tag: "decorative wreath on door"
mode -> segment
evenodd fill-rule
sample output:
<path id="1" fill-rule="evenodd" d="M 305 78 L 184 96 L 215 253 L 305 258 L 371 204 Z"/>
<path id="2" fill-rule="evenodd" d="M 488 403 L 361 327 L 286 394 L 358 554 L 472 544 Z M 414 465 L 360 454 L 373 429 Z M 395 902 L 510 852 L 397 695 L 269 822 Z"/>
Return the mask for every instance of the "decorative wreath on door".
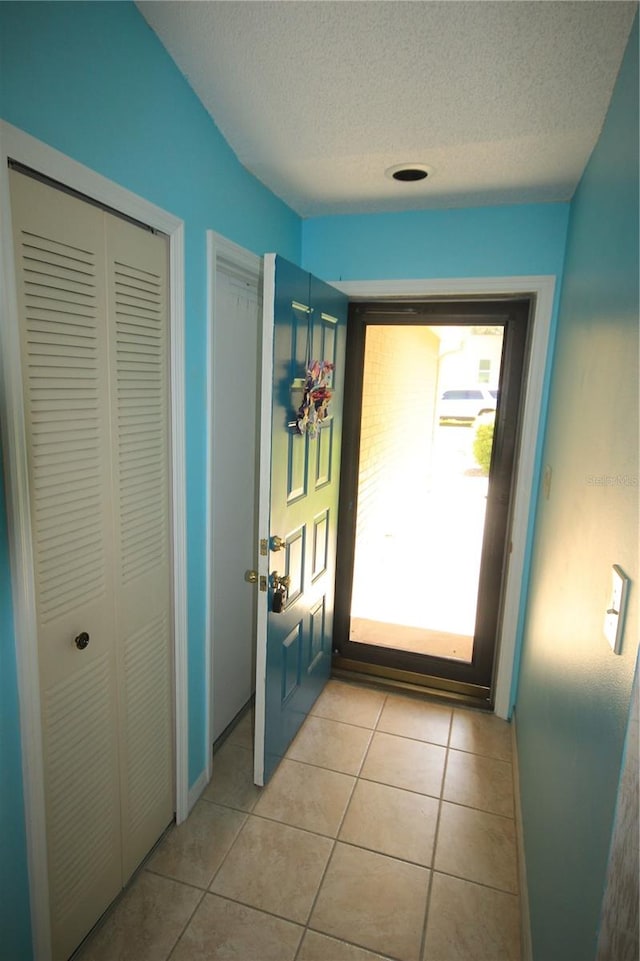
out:
<path id="1" fill-rule="evenodd" d="M 299 434 L 307 434 L 311 437 L 315 437 L 327 416 L 330 402 L 333 394 L 330 385 L 334 364 L 327 361 L 314 360 L 307 369 L 302 402 L 298 409 L 296 424 Z"/>

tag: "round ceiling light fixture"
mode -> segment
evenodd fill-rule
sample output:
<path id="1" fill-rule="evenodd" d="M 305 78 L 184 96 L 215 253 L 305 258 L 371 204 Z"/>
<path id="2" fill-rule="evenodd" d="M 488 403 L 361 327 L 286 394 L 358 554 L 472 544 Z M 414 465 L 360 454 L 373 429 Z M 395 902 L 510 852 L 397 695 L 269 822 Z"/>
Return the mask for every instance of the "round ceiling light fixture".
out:
<path id="1" fill-rule="evenodd" d="M 386 169 L 385 175 L 391 179 L 405 183 L 410 183 L 422 181 L 433 175 L 433 168 L 421 163 L 405 163 L 392 166 Z"/>

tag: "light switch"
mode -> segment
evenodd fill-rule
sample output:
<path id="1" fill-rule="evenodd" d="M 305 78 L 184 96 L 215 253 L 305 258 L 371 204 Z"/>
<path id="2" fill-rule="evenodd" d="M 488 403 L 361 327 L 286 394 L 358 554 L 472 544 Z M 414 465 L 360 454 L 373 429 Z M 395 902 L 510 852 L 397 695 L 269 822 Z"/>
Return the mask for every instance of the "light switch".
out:
<path id="1" fill-rule="evenodd" d="M 614 653 L 621 654 L 629 579 L 618 565 L 614 565 L 612 569 L 612 584 L 609 603 L 605 616 L 604 625 L 604 632 Z"/>

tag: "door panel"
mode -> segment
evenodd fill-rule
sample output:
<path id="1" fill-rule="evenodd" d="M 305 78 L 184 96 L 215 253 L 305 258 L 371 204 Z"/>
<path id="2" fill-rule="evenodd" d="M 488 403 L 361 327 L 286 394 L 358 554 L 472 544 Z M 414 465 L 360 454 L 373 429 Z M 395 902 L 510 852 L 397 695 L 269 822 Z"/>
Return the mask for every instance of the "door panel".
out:
<path id="1" fill-rule="evenodd" d="M 130 876 L 171 820 L 173 810 L 171 586 L 168 334 L 166 239 L 107 214 L 105 224 L 110 359 L 112 455 L 115 514 L 115 600 L 117 624 L 116 646 L 120 700 L 120 756 L 122 792 L 122 838 L 123 882 Z"/>
<path id="2" fill-rule="evenodd" d="M 345 295 L 278 257 L 265 257 L 265 345 L 273 344 L 270 409 L 267 427 L 270 434 L 269 457 L 264 456 L 261 471 L 269 472 L 267 482 L 261 482 L 261 537 L 268 540 L 270 550 L 262 562 L 262 574 L 269 577 L 269 590 L 258 597 L 263 609 L 258 632 L 259 664 L 263 665 L 256 682 L 256 783 L 266 783 L 329 677 L 331 662 L 331 639 L 334 602 L 338 493 L 347 302 Z M 299 433 L 295 425 L 306 370 L 312 360 L 324 360 L 334 364 L 331 401 L 327 417 L 315 437 Z M 291 578 L 281 614 L 271 612 L 274 589 L 273 573 Z M 282 549 L 272 551 L 275 535 L 283 540 Z"/>

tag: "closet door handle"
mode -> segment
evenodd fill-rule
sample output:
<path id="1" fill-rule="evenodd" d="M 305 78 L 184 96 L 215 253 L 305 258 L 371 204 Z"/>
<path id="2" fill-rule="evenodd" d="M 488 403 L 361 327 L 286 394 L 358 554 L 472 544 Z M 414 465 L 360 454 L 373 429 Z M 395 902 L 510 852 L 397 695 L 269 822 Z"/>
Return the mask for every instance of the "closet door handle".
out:
<path id="1" fill-rule="evenodd" d="M 80 650 L 84 650 L 88 646 L 90 639 L 90 635 L 86 632 L 81 632 L 77 637 L 76 635 L 74 642 L 76 646 Z"/>

